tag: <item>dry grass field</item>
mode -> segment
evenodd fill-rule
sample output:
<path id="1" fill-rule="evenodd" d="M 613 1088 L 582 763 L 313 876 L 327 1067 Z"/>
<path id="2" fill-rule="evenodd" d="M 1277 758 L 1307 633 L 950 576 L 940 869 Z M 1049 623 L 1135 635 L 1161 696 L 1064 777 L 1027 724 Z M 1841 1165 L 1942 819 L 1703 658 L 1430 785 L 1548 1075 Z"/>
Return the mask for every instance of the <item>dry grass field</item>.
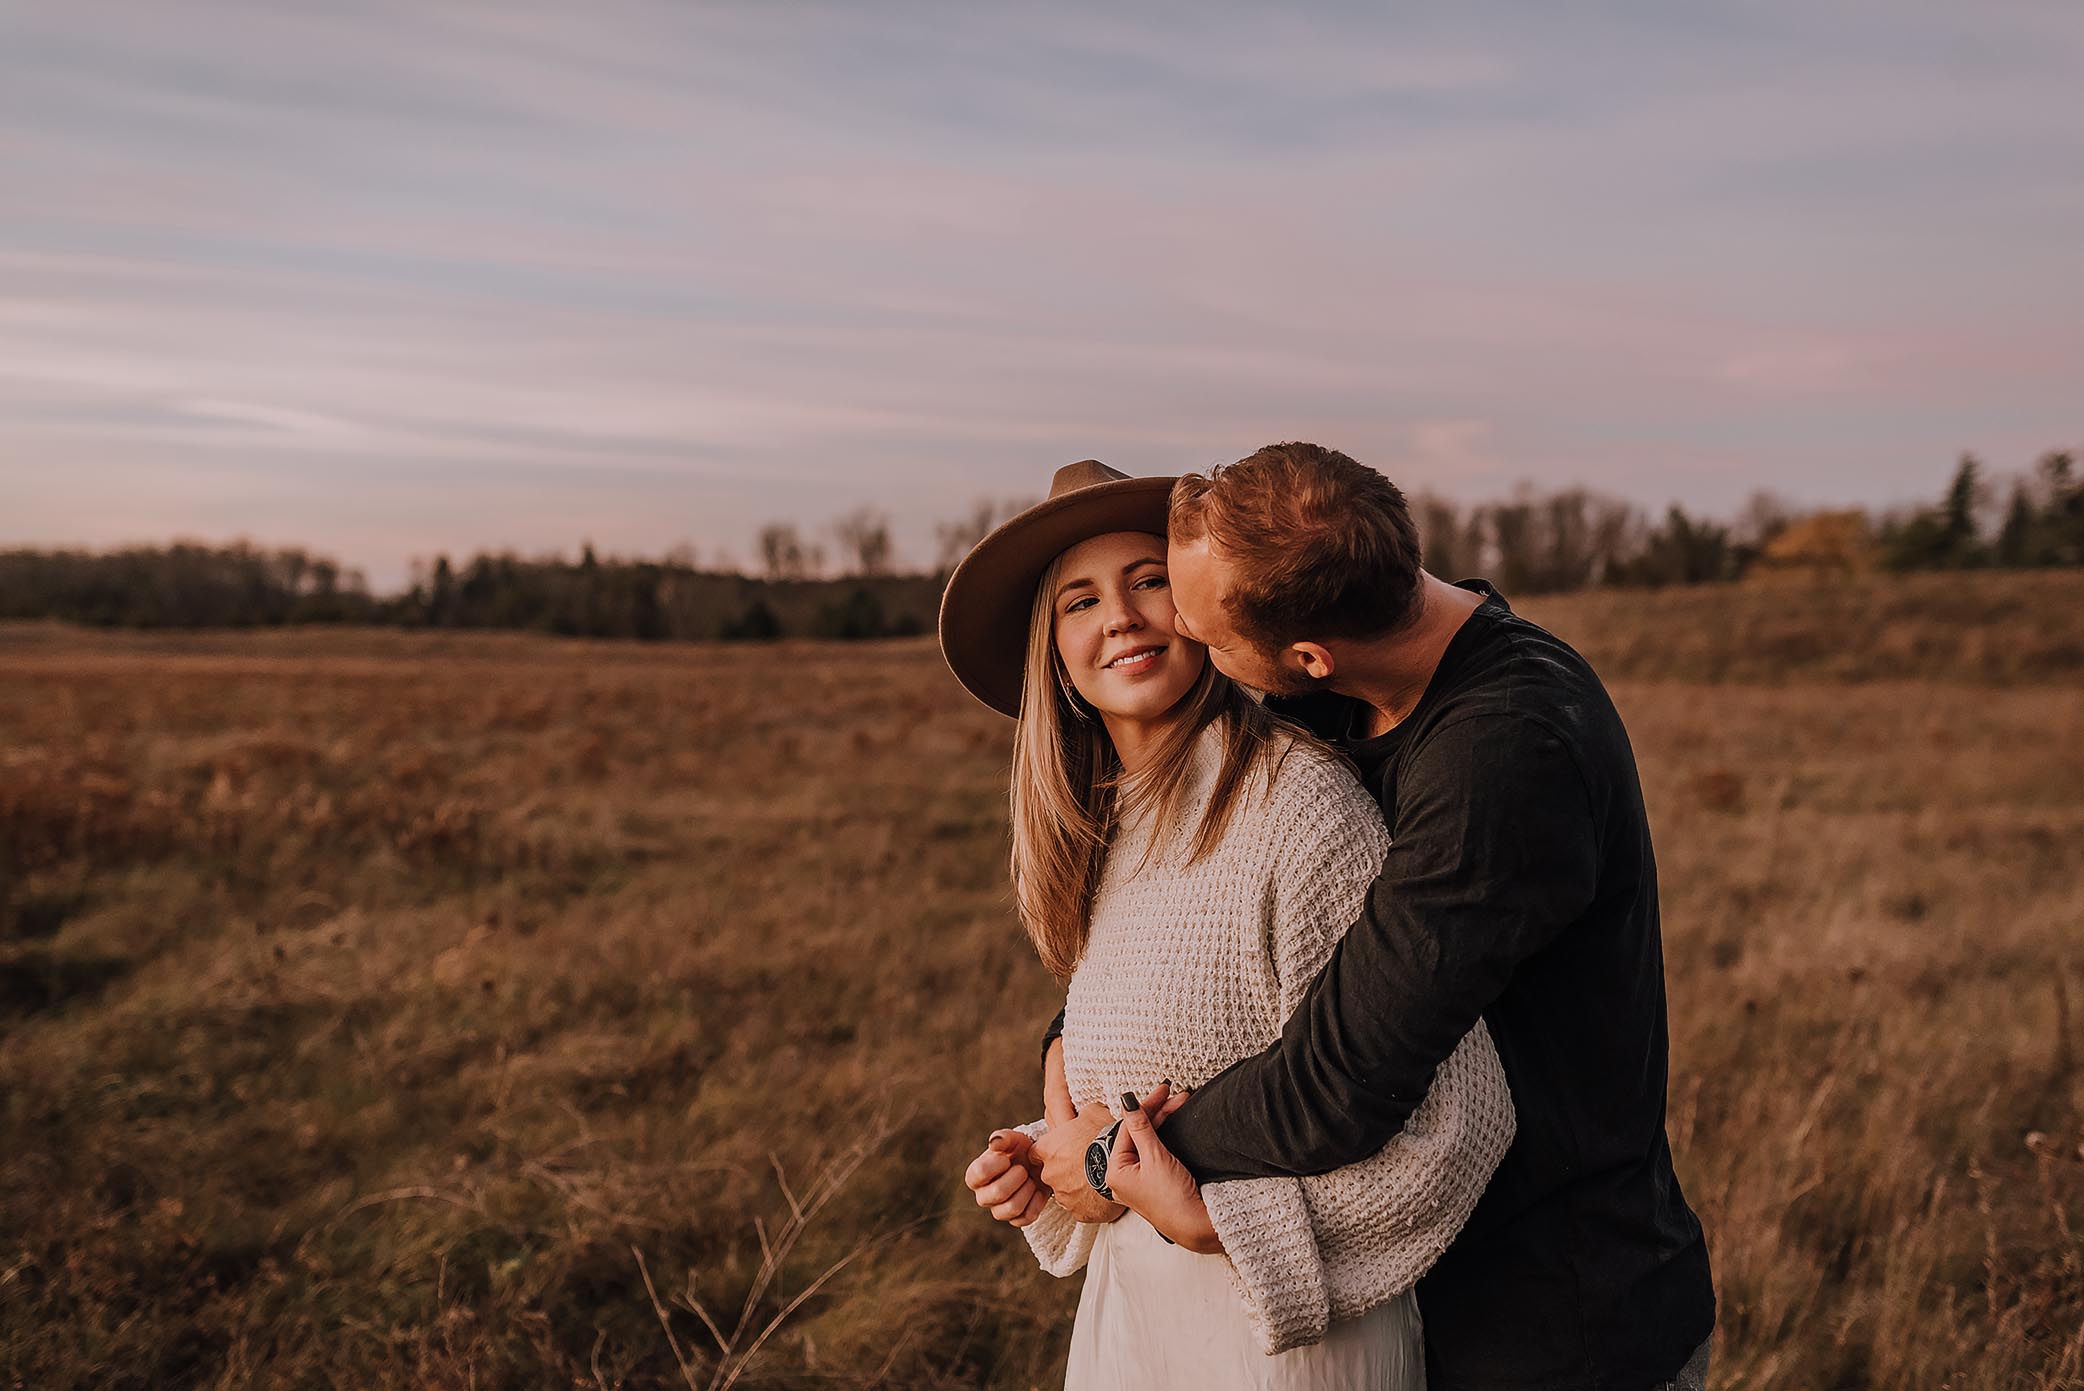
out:
<path id="1" fill-rule="evenodd" d="M 1054 993 L 1015 930 L 1003 882 L 1005 725 L 959 692 L 925 639 L 855 646 L 653 647 L 373 631 L 144 636 L 18 626 L 0 637 L 0 1387 L 1046 1387 L 1058 1373 L 1076 1286 L 1037 1273 L 1018 1238 L 971 1207 L 958 1172 L 992 1127 L 1037 1113 L 1035 1043 Z M 1526 608 L 1585 649 L 1610 680 L 1641 757 L 1662 863 L 1672 1027 L 1671 1125 L 1681 1176 L 1708 1229 L 1722 1298 L 1717 1387 L 2047 1388 L 2084 1386 L 2084 577 L 2072 574 L 1562 598 Z"/>

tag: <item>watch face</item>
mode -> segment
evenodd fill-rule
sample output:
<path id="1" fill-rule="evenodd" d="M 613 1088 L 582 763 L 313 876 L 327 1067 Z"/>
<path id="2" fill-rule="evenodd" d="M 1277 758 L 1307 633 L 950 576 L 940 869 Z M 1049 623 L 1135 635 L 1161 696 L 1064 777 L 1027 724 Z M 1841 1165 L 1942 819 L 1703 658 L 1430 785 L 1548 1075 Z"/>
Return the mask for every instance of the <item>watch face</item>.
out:
<path id="1" fill-rule="evenodd" d="M 1102 1196 L 1112 1200 L 1112 1194 L 1106 1182 L 1106 1176 L 1111 1153 L 1112 1143 L 1119 1128 L 1119 1121 L 1105 1130 L 1089 1144 L 1085 1158 L 1086 1177 L 1090 1186 Z"/>

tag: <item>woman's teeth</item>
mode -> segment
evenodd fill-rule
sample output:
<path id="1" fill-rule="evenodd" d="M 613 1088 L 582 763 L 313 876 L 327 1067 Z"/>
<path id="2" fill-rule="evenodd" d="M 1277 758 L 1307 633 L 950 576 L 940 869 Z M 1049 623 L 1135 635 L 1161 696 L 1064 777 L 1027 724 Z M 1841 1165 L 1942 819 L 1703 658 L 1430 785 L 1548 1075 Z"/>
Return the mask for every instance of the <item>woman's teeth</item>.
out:
<path id="1" fill-rule="evenodd" d="M 1154 659 L 1163 650 L 1154 648 L 1120 657 L 1107 664 L 1109 669 L 1127 669 L 1143 665 Z"/>

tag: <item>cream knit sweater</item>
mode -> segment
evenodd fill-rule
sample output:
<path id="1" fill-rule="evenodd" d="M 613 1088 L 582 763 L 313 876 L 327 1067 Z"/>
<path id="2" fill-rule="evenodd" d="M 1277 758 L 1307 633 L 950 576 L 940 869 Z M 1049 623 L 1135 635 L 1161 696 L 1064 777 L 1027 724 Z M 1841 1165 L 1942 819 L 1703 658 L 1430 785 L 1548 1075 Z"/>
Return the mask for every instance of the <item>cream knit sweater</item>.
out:
<path id="1" fill-rule="evenodd" d="M 1066 1079 L 1079 1107 L 1147 1092 L 1164 1080 L 1192 1088 L 1271 1043 L 1361 908 L 1389 844 L 1378 808 L 1344 763 L 1280 735 L 1280 766 L 1271 780 L 1248 780 L 1223 841 L 1197 864 L 1182 864 L 1217 774 L 1221 746 L 1210 730 L 1195 745 L 1185 812 L 1143 863 L 1154 833 L 1147 816 L 1123 826 L 1111 848 L 1094 904 L 1089 943 L 1069 985 L 1063 1032 Z M 1320 1176 L 1242 1180 L 1205 1185 L 1202 1195 L 1231 1265 L 1244 1312 L 1269 1354 L 1318 1341 L 1331 1320 L 1352 1318 L 1410 1288 L 1458 1233 L 1513 1137 L 1514 1116 L 1502 1068 L 1480 1021 L 1437 1072 L 1428 1096 L 1389 1145 L 1368 1160 Z M 1044 1270 L 1063 1277 L 1083 1268 L 1099 1231 L 1053 1202 L 1024 1232 Z"/>

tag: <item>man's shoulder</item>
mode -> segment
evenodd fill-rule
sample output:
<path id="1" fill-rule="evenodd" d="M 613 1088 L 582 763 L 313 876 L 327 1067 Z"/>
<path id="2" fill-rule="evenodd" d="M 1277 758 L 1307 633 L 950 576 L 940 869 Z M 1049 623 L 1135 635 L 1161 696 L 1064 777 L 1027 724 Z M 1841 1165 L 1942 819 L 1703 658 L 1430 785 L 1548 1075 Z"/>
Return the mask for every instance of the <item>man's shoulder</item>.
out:
<path id="1" fill-rule="evenodd" d="M 1443 666 L 1421 712 L 1428 730 L 1438 731 L 1468 720 L 1482 720 L 1490 731 L 1505 731 L 1518 722 L 1530 730 L 1544 729 L 1570 742 L 1588 732 L 1601 732 L 1612 715 L 1611 697 L 1588 661 L 1573 646 L 1545 628 L 1500 605 L 1488 603 L 1471 615 L 1464 636 Z"/>
<path id="2" fill-rule="evenodd" d="M 1557 635 L 1499 605 L 1486 605 L 1471 617 L 1470 624 L 1480 624 L 1415 719 L 1403 752 L 1404 777 L 1425 780 L 1429 775 L 1453 784 L 1475 775 L 1478 768 L 1532 768 L 1545 761 L 1570 765 L 1586 790 L 1596 791 L 1633 777 L 1633 757 L 1621 719 L 1606 688 L 1586 659 Z"/>

